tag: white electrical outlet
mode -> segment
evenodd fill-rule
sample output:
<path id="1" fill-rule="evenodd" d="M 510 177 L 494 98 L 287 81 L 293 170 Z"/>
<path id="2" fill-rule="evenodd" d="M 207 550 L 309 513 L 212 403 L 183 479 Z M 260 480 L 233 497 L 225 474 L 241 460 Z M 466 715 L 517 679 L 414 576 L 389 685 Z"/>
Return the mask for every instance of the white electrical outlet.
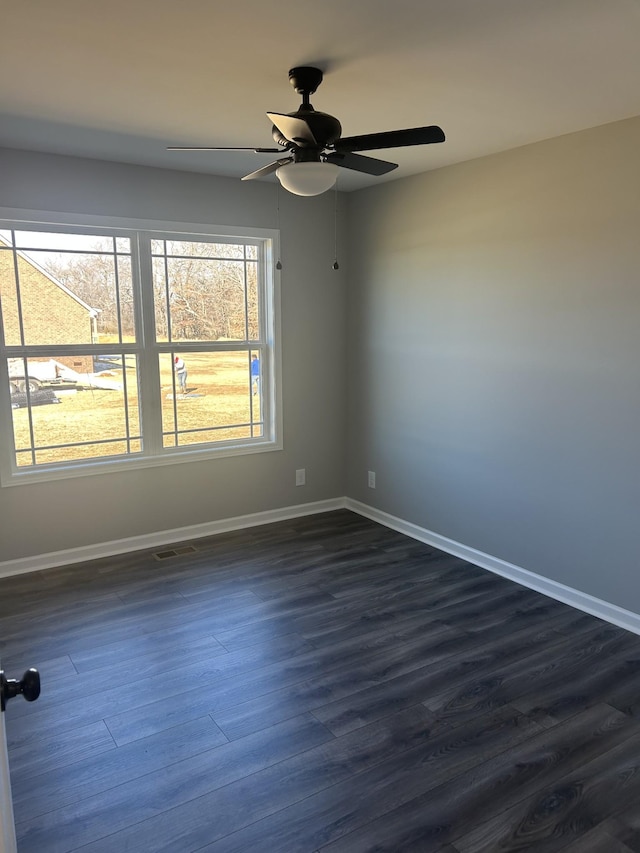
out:
<path id="1" fill-rule="evenodd" d="M 301 486 L 305 485 L 306 481 L 306 469 L 297 469 L 295 473 L 295 478 L 296 486 Z"/>
<path id="2" fill-rule="evenodd" d="M 373 471 L 368 471 L 368 487 L 374 489 L 376 488 L 376 473 Z"/>

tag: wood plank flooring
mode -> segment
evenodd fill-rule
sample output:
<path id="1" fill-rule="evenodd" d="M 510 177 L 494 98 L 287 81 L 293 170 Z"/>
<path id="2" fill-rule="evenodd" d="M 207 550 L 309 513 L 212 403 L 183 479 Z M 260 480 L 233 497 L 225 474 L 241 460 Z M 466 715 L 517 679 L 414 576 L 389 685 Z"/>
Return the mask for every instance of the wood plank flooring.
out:
<path id="1" fill-rule="evenodd" d="M 640 853 L 640 638 L 525 589 L 345 510 L 195 540 L 195 552 L 158 562 L 150 551 L 0 580 L 0 652 L 8 677 L 19 677 L 28 665 L 40 668 L 43 696 L 34 704 L 12 699 L 6 713 L 19 853 L 161 853 L 295 853 L 381 851 L 433 853 L 498 853 L 502 851 L 585 853 Z"/>

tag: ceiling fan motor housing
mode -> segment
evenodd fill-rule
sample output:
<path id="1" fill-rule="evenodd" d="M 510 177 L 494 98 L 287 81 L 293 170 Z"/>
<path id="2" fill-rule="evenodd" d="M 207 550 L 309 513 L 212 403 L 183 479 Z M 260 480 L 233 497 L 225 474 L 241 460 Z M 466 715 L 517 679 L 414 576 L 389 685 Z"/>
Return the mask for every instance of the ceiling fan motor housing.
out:
<path id="1" fill-rule="evenodd" d="M 289 147 L 292 141 L 299 147 L 316 147 L 322 149 L 331 144 L 340 138 L 342 130 L 341 124 L 335 117 L 328 114 L 316 111 L 311 106 L 307 108 L 300 108 L 298 111 L 286 114 L 292 117 L 302 119 L 308 127 L 316 141 L 315 144 L 305 139 L 288 140 L 277 127 L 273 124 L 272 133 L 275 142 L 284 147 Z"/>

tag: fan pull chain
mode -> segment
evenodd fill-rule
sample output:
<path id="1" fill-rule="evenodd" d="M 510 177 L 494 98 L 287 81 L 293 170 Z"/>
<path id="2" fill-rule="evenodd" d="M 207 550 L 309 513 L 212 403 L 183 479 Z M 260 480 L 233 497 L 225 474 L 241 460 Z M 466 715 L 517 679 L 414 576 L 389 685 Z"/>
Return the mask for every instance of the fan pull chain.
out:
<path id="1" fill-rule="evenodd" d="M 278 258 L 276 262 L 275 266 L 278 271 L 282 270 L 282 265 L 280 257 L 280 188 L 280 183 L 276 181 L 276 226 L 278 233 Z"/>
<path id="2" fill-rule="evenodd" d="M 336 181 L 334 195 L 335 199 L 334 210 L 334 262 L 332 266 L 333 270 L 339 270 L 338 256 L 338 196 L 337 183 Z"/>

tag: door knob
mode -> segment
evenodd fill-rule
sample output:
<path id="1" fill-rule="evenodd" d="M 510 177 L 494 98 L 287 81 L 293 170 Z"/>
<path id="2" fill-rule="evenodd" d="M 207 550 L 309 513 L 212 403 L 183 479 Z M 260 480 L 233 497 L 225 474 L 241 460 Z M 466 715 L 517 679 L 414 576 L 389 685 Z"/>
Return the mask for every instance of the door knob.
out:
<path id="1" fill-rule="evenodd" d="M 25 700 L 30 702 L 34 701 L 39 697 L 41 688 L 39 671 L 34 668 L 29 668 L 24 674 L 21 680 L 9 679 L 5 677 L 4 671 L 0 670 L 0 710 L 4 711 L 8 700 L 20 694 L 24 696 Z"/>

